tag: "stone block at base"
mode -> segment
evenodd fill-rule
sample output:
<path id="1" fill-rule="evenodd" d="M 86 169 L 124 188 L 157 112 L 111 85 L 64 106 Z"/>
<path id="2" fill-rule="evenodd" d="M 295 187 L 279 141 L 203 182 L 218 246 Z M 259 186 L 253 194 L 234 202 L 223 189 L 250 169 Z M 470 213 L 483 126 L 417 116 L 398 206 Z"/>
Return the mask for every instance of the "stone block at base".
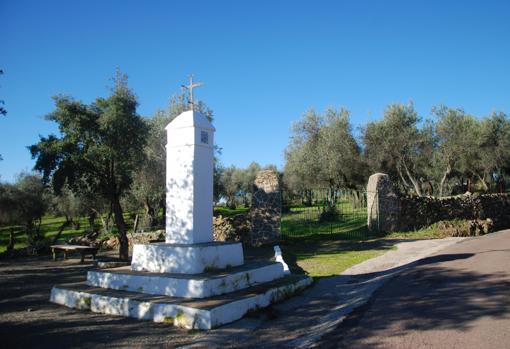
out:
<path id="1" fill-rule="evenodd" d="M 210 243 L 188 244 L 175 244 L 161 243 L 138 245 L 134 245 L 131 267 L 133 271 L 144 271 L 156 273 L 169 273 L 196 274 L 214 270 L 223 269 L 242 265 L 244 260 L 242 244 L 237 242 L 232 243 L 228 242 L 208 242 Z"/>

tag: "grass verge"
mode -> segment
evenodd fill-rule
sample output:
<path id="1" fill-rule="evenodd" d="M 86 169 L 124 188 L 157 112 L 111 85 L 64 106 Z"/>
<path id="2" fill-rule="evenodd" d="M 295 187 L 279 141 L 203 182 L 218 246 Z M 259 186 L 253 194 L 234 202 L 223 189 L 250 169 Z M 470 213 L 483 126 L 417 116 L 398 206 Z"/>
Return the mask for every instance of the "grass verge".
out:
<path id="1" fill-rule="evenodd" d="M 427 227 L 411 231 L 392 232 L 385 234 L 385 238 L 390 239 L 435 239 L 448 237 L 453 235 L 451 229 L 445 229 L 444 222 L 446 222 L 453 228 L 464 228 L 468 222 L 468 220 L 460 219 L 454 219 L 456 220 L 451 220 L 439 222 L 434 223 Z"/>
<path id="2" fill-rule="evenodd" d="M 394 242 L 386 239 L 378 239 L 368 241 L 354 242 L 342 240 L 307 241 L 282 246 L 285 259 L 294 273 L 304 273 L 314 277 L 325 277 L 338 275 L 350 267 L 372 258 L 382 255 L 394 247 Z"/>

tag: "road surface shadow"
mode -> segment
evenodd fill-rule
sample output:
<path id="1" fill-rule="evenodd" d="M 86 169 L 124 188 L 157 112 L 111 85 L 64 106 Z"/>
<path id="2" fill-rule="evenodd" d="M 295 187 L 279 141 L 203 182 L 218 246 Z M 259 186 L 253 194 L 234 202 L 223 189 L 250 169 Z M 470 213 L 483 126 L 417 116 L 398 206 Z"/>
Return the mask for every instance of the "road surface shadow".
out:
<path id="1" fill-rule="evenodd" d="M 384 345 L 378 342 L 357 341 L 364 338 L 376 338 L 384 336 L 399 337 L 411 331 L 448 330 L 464 331 L 470 328 L 475 321 L 485 317 L 496 319 L 508 318 L 510 313 L 510 281 L 506 272 L 499 272 L 487 274 L 470 271 L 459 268 L 450 268 L 439 263 L 457 261 L 473 257 L 475 253 L 459 253 L 457 254 L 446 254 L 429 257 L 416 262 L 416 267 L 403 271 L 391 281 L 376 291 L 368 303 L 358 308 L 346 318 L 334 332 L 323 337 L 317 347 L 324 348 L 379 348 Z"/>

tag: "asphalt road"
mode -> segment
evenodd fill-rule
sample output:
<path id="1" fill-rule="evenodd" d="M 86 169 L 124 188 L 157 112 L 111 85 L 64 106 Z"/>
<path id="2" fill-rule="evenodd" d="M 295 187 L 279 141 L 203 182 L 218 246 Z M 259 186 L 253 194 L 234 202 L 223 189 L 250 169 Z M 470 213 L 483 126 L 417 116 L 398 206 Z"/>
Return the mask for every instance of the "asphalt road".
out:
<path id="1" fill-rule="evenodd" d="M 377 290 L 369 302 L 350 315 L 335 331 L 323 338 L 316 348 L 460 348 L 464 349 L 475 348 L 506 349 L 510 348 L 510 229 L 478 238 L 469 239 L 447 248 L 436 254 L 421 261 L 419 265 L 403 272 Z"/>

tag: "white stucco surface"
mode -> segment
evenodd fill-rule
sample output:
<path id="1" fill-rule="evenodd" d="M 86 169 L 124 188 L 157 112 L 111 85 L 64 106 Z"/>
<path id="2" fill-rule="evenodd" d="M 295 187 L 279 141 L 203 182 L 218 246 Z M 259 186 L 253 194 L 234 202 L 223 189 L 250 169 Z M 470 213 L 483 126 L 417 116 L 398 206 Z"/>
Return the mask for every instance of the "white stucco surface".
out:
<path id="1" fill-rule="evenodd" d="M 104 270 L 89 271 L 87 275 L 87 285 L 94 286 L 111 289 L 141 292 L 148 294 L 190 298 L 205 298 L 232 292 L 246 288 L 255 285 L 275 280 L 284 276 L 284 271 L 280 263 L 273 263 L 271 264 L 265 264 L 255 268 L 222 273 L 216 276 L 204 277 L 203 275 L 193 276 L 174 274 L 137 273 L 135 274 Z"/>
<path id="2" fill-rule="evenodd" d="M 50 302 L 66 306 L 72 308 L 84 310 L 90 310 L 91 299 L 91 295 L 87 293 L 78 291 L 63 289 L 57 287 L 53 287 L 51 291 L 50 298 Z"/>
<path id="3" fill-rule="evenodd" d="M 213 243 L 197 244 L 192 245 L 182 244 L 168 244 L 164 243 L 148 244 L 135 244 L 133 248 L 133 253 L 131 266 L 132 270 L 153 272 L 160 273 L 172 273 L 197 274 L 209 270 L 238 266 L 244 263 L 243 249 L 241 243 L 224 243 L 217 242 Z"/>
<path id="4" fill-rule="evenodd" d="M 213 216 L 213 178 L 214 156 L 214 128 L 207 118 L 197 111 L 185 111 L 166 126 L 167 136 L 166 185 L 166 235 L 165 242 L 170 243 L 184 243 L 188 244 L 201 243 L 213 241 L 213 232 L 212 228 Z"/>

